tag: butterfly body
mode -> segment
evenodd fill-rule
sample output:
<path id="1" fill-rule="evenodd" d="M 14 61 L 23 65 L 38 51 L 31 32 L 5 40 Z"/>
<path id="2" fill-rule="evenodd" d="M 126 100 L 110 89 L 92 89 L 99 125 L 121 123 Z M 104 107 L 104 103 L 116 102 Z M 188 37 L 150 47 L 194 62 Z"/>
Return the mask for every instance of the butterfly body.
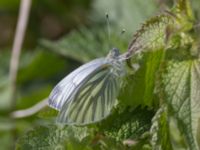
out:
<path id="1" fill-rule="evenodd" d="M 87 124 L 99 121 L 103 119 L 110 114 L 110 112 L 116 101 L 119 91 L 121 82 L 120 82 L 125 73 L 124 68 L 123 62 L 118 59 L 119 55 L 119 51 L 116 49 L 112 49 L 108 56 L 104 58 L 99 58 L 92 61 L 83 65 L 71 73 L 58 83 L 51 93 L 49 97 L 49 105 L 60 112 L 57 121 L 61 123 L 68 124 L 75 124 L 80 125 Z"/>

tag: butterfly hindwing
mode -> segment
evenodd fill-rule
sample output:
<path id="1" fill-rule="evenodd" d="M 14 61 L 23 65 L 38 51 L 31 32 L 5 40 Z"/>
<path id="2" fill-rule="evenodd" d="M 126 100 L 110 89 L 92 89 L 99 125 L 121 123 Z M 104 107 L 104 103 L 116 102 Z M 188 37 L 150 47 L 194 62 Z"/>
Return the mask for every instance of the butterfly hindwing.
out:
<path id="1" fill-rule="evenodd" d="M 116 101 L 116 98 L 119 92 L 120 83 L 119 80 L 118 76 L 114 75 L 110 70 L 111 68 L 112 67 L 108 66 L 106 67 L 100 68 L 91 74 L 88 78 L 76 92 L 73 96 L 69 97 L 72 99 L 70 101 L 66 101 L 63 106 L 58 117 L 58 122 L 62 123 L 71 124 L 76 124 L 80 125 L 87 124 L 99 121 L 109 115 L 112 108 Z"/>

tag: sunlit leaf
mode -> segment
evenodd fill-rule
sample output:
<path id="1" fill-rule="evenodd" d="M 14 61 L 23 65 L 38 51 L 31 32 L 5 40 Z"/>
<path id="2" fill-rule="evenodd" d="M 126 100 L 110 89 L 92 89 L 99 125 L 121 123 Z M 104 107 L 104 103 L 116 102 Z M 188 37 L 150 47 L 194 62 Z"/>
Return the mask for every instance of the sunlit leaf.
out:
<path id="1" fill-rule="evenodd" d="M 194 15 L 191 7 L 190 0 L 177 0 L 176 2 L 175 0 L 174 8 L 172 8 L 172 13 L 174 13 L 174 14 L 177 18 L 178 22 L 179 20 L 180 25 L 183 30 L 190 30 L 192 28 L 194 20 Z"/>
<path id="2" fill-rule="evenodd" d="M 129 51 L 144 50 L 152 50 L 163 49 L 169 47 L 171 43 L 167 43 L 170 41 L 168 41 L 169 35 L 167 34 L 172 34 L 167 32 L 173 32 L 167 30 L 174 30 L 170 28 L 175 28 L 176 26 L 176 21 L 173 17 L 166 14 L 162 14 L 164 15 L 157 16 L 150 19 L 146 21 L 138 31 L 134 34 L 133 39 L 128 47 Z"/>
<path id="3" fill-rule="evenodd" d="M 182 129 L 187 140 L 189 147 L 194 150 L 199 149 L 196 134 L 197 136 L 198 124 L 198 120 L 200 117 L 200 103 L 199 99 L 200 95 L 199 89 L 200 82 L 199 84 L 200 78 L 200 71 L 199 69 L 200 63 L 198 59 L 190 59 L 188 60 L 172 60 L 167 63 L 166 69 L 166 73 L 164 73 L 163 77 L 164 99 L 169 105 L 172 110 L 175 114 L 179 121 L 179 126 L 183 128 Z"/>

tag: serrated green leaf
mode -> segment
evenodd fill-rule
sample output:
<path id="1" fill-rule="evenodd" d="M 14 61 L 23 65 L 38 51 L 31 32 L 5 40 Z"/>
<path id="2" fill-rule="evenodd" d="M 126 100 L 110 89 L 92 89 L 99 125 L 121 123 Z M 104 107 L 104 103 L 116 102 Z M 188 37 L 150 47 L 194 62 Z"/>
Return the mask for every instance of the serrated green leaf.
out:
<path id="1" fill-rule="evenodd" d="M 148 131 L 149 131 L 151 123 L 151 119 L 152 119 L 154 113 L 152 110 L 148 110 L 140 108 L 138 108 L 131 110 L 130 108 L 126 109 L 128 108 L 124 109 L 125 110 L 116 109 L 114 113 L 108 117 L 108 118 L 101 122 L 97 125 L 98 129 L 102 132 L 107 136 L 113 138 L 117 141 L 122 141 L 127 139 L 138 140 L 141 136 L 143 134 Z"/>
<path id="2" fill-rule="evenodd" d="M 162 14 L 164 15 L 157 16 L 150 19 L 145 22 L 142 26 L 136 33 L 133 37 L 133 39 L 130 44 L 128 48 L 129 51 L 146 50 L 152 50 L 165 49 L 167 46 L 168 38 L 167 31 L 169 27 L 173 28 L 174 27 L 176 22 L 174 18 L 166 14 Z"/>
<path id="3" fill-rule="evenodd" d="M 200 95 L 199 88 L 200 90 L 199 84 L 200 86 L 200 71 L 199 69 L 200 63 L 198 59 L 190 59 L 186 60 L 172 60 L 167 62 L 166 68 L 166 72 L 163 74 L 162 79 L 164 93 L 163 98 L 168 104 L 172 110 L 179 121 L 179 125 L 183 130 L 184 134 L 186 138 L 190 149 L 194 150 L 198 150 L 199 148 L 196 135 L 197 135 L 198 125 L 198 120 L 200 117 L 200 103 L 199 99 Z"/>
<path id="4" fill-rule="evenodd" d="M 17 150 L 26 150 L 28 149 L 33 150 L 37 149 L 42 150 L 47 150 L 45 149 L 52 150 L 57 149 L 78 150 L 98 150 L 114 148 L 112 149 L 124 149 L 126 148 L 119 142 L 117 143 L 115 140 L 107 138 L 100 134 L 95 134 L 94 130 L 92 128 L 82 127 L 68 126 L 62 127 L 64 126 L 58 126 L 51 125 L 47 126 L 39 126 L 28 132 L 18 139 L 16 147 Z"/>
<path id="5" fill-rule="evenodd" d="M 35 129 L 28 132 L 18 140 L 17 145 L 17 149 L 21 150 L 32 149 L 38 149 L 43 150 L 50 149 L 48 150 L 61 149 L 65 149 L 70 144 L 67 144 L 68 140 L 69 142 L 71 137 L 73 141 L 74 140 L 76 139 L 75 143 L 77 144 L 81 141 L 87 136 L 90 134 L 86 128 L 66 127 L 52 126 L 38 126 L 40 127 L 36 127 Z M 77 145 L 76 149 L 77 147 L 79 150 L 81 145 Z M 86 147 L 82 147 L 83 149 L 87 149 Z M 74 144 L 73 147 L 75 146 Z"/>

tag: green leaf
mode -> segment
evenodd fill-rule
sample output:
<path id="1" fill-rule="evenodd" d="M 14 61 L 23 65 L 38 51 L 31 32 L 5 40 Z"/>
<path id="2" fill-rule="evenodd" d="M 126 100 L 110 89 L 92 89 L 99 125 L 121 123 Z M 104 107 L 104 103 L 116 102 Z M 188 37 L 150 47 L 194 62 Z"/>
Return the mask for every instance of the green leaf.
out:
<path id="1" fill-rule="evenodd" d="M 41 45 L 48 49 L 53 51 L 58 54 L 63 56 L 72 58 L 81 62 L 87 62 L 92 59 L 99 57 L 103 57 L 106 56 L 111 48 L 116 47 L 123 51 L 127 50 L 127 45 L 132 33 L 138 28 L 140 23 L 142 22 L 153 13 L 156 9 L 156 4 L 154 0 L 147 4 L 150 6 L 146 8 L 146 2 L 138 0 L 134 1 L 130 0 L 122 1 L 117 0 L 117 4 L 115 0 L 108 1 L 104 0 L 95 0 L 92 6 L 92 10 L 90 18 L 97 21 L 98 25 L 94 24 L 92 28 L 80 27 L 78 31 L 73 31 L 69 34 L 56 42 L 50 42 L 45 40 L 41 40 Z M 108 13 L 110 17 L 111 28 L 106 26 L 106 22 L 105 13 Z M 127 31 L 122 37 L 120 33 L 123 28 Z M 100 22 L 104 25 L 99 26 Z M 145 8 L 145 11 L 142 9 Z"/>
<path id="2" fill-rule="evenodd" d="M 91 127 L 91 129 L 84 127 L 67 126 L 63 127 L 64 126 L 58 126 L 51 125 L 47 126 L 39 126 L 28 132 L 18 139 L 16 147 L 17 150 L 26 150 L 28 149 L 33 150 L 37 149 L 44 150 L 48 149 L 49 150 L 59 149 L 76 150 L 92 150 L 111 149 L 109 148 L 118 149 L 125 149 L 125 148 L 122 144 L 118 142 L 118 143 L 114 140 L 103 136 L 100 134 L 95 134 L 94 130 Z"/>
<path id="3" fill-rule="evenodd" d="M 40 112 L 38 112 L 37 116 L 43 119 L 49 119 L 53 118 L 55 122 L 55 118 L 58 114 L 58 111 L 47 106 L 48 107 L 43 108 Z"/>
<path id="4" fill-rule="evenodd" d="M 154 92 L 155 84 L 157 76 L 157 74 L 165 52 L 162 50 L 156 50 L 158 51 L 143 53 L 143 59 L 139 58 L 140 59 L 138 63 L 139 63 L 139 69 L 133 74 L 128 75 L 125 81 L 125 85 L 121 90 L 119 98 L 119 102 L 123 104 L 124 105 L 129 105 L 135 107 L 139 105 L 147 106 L 151 107 L 156 106 L 158 106 L 158 101 Z"/>
<path id="5" fill-rule="evenodd" d="M 191 2 L 194 13 L 196 20 L 199 20 L 200 16 L 200 8 L 199 10 L 200 6 L 200 1 L 196 0 L 191 0 Z"/>
<path id="6" fill-rule="evenodd" d="M 187 140 L 190 149 L 194 150 L 198 150 L 199 148 L 197 140 L 197 134 L 200 134 L 197 132 L 198 128 L 198 120 L 200 117 L 200 103 L 199 99 L 200 95 L 199 88 L 200 90 L 200 69 L 199 71 L 200 64 L 199 59 L 187 59 L 183 60 L 174 59 L 167 61 L 165 71 L 162 76 L 163 96 L 164 101 L 167 102 L 171 110 L 179 121 L 179 125 L 182 129 L 185 137 Z"/>
<path id="7" fill-rule="evenodd" d="M 122 30 L 123 28 L 129 33 L 127 34 L 132 33 L 131 34 L 135 32 L 138 27 L 139 29 L 140 23 L 141 23 L 146 19 L 155 13 L 158 9 L 158 4 L 153 0 L 149 0 L 148 2 L 148 6 L 147 8 L 147 3 L 146 1 L 136 0 L 108 0 L 110 1 L 104 0 L 95 0 L 93 3 L 92 8 L 93 10 L 90 16 L 91 19 L 96 21 L 105 23 L 106 22 L 105 17 L 105 13 L 108 13 L 109 17 L 109 21 L 111 22 L 111 31 L 113 28 L 113 23 L 117 28 L 118 30 Z"/>
<path id="8" fill-rule="evenodd" d="M 9 62 L 10 54 L 6 51 L 2 51 L 0 54 L 0 67 L 1 65 L 0 74 L 0 111 L 5 111 L 9 109 L 10 109 L 11 103 L 11 91 L 9 79 Z"/>
<path id="9" fill-rule="evenodd" d="M 124 51 L 126 47 L 127 43 L 127 42 L 124 37 L 123 39 L 115 33 L 111 33 L 110 38 L 111 41 L 108 41 L 108 37 L 107 36 L 105 27 L 101 28 L 100 27 L 96 27 L 89 29 L 83 27 L 76 31 L 72 31 L 70 34 L 56 42 L 52 42 L 44 40 L 41 40 L 41 44 L 48 49 L 62 56 L 71 58 L 81 62 L 87 62 L 91 60 L 92 59 L 100 57 L 105 57 L 113 47 L 116 47 Z"/>
<path id="10" fill-rule="evenodd" d="M 194 16 L 190 2 L 190 0 L 177 0 L 176 2 L 175 0 L 174 8 L 172 8 L 172 11 L 176 16 L 179 21 L 180 25 L 181 23 L 182 28 L 185 28 L 186 30 L 191 29 L 192 25 L 193 25 L 194 17 Z"/>
<path id="11" fill-rule="evenodd" d="M 102 132 L 107 136 L 113 138 L 117 141 L 122 141 L 128 139 L 136 140 L 140 140 L 141 135 L 150 130 L 151 120 L 153 116 L 154 112 L 151 110 L 149 110 L 143 109 L 139 107 L 137 108 L 132 110 L 129 108 L 122 110 L 118 108 L 107 118 L 103 121 L 101 122 L 97 125 L 98 129 Z"/>
<path id="12" fill-rule="evenodd" d="M 172 146 L 170 136 L 169 126 L 169 122 L 167 110 L 167 107 L 163 105 L 156 113 L 153 119 L 152 120 L 151 135 L 152 133 L 151 143 L 154 150 L 160 149 L 163 150 L 172 150 Z"/>
<path id="13" fill-rule="evenodd" d="M 1 97 L 0 104 L 0 111 L 5 111 L 10 109 L 11 107 L 11 95 L 12 91 L 11 93 L 10 83 L 8 79 L 8 77 L 3 77 L 5 78 L 0 78 L 1 82 L 0 83 L 0 99 Z"/>
<path id="14" fill-rule="evenodd" d="M 176 26 L 176 20 L 172 17 L 170 15 L 164 14 L 163 15 L 157 16 L 150 19 L 145 22 L 142 26 L 135 34 L 132 41 L 131 42 L 128 49 L 130 50 L 128 51 L 145 50 L 152 50 L 165 49 L 168 45 L 168 30 L 172 28 L 174 29 Z"/>
<path id="15" fill-rule="evenodd" d="M 0 140 L 1 138 L 0 142 L 1 148 L 3 150 L 9 149 L 13 149 L 12 148 L 11 144 L 12 145 L 11 143 L 14 141 L 12 141 L 12 137 L 11 133 L 7 132 L 4 132 L 0 131 Z"/>
<path id="16" fill-rule="evenodd" d="M 69 137 L 78 139 L 76 144 L 78 144 L 78 140 L 79 141 L 83 140 L 87 135 L 88 137 L 87 129 L 85 128 L 68 127 L 50 126 L 38 126 L 40 127 L 36 127 L 35 129 L 28 132 L 18 140 L 17 145 L 17 149 L 23 150 L 30 149 L 36 149 L 47 150 L 45 149 L 53 150 L 58 148 L 63 149 L 65 149 L 67 141 L 69 140 Z M 80 146 L 76 145 L 78 146 L 80 150 Z"/>
<path id="17" fill-rule="evenodd" d="M 47 86 L 42 87 L 38 87 L 34 90 L 27 91 L 25 92 L 26 91 L 21 91 L 19 98 L 17 100 L 17 104 L 16 108 L 19 109 L 24 109 L 30 107 L 39 102 L 47 97 L 48 97 L 49 94 L 52 88 L 52 87 L 47 85 Z"/>
<path id="18" fill-rule="evenodd" d="M 3 10 L 17 10 L 18 7 L 20 3 L 20 0 L 13 1 L 11 0 L 2 0 L 0 3 L 0 9 Z"/>
<path id="19" fill-rule="evenodd" d="M 53 77 L 63 70 L 63 68 L 67 68 L 68 67 L 65 62 L 64 59 L 60 59 L 58 56 L 52 55 L 52 53 L 47 52 L 40 49 L 36 49 L 35 52 L 32 52 L 22 56 L 23 58 L 21 59 L 23 59 L 20 65 L 21 65 L 18 76 L 17 83 L 23 85 L 21 84 L 26 84 L 26 82 L 29 82 L 37 79 L 37 81 L 39 80 L 40 82 L 48 79 Z"/>

